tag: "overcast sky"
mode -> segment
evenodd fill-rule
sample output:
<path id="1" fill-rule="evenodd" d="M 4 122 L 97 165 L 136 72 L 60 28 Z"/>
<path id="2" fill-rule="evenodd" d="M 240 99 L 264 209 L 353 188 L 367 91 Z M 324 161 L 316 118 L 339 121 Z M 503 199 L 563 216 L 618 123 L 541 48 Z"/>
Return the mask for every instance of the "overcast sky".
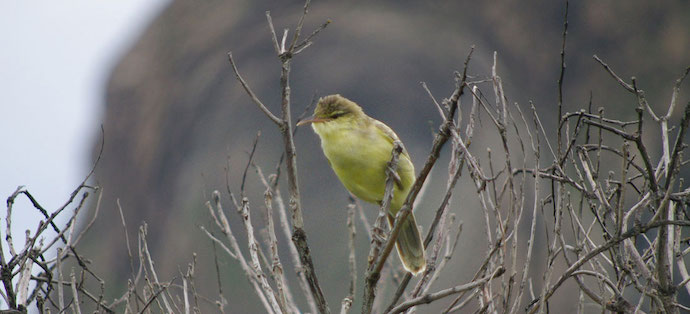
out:
<path id="1" fill-rule="evenodd" d="M 0 54 L 0 198 L 4 200 L 20 185 L 24 185 L 46 209 L 53 210 L 62 205 L 88 172 L 90 167 L 90 150 L 101 124 L 104 86 L 111 68 L 121 54 L 136 40 L 138 35 L 170 0 L 147 0 L 89 1 L 0 1 L 0 36 L 2 43 Z M 14 205 L 12 231 L 16 243 L 23 243 L 25 229 L 35 229 L 40 218 L 24 197 Z M 4 240 L 6 206 L 3 200 L 0 224 Z"/>

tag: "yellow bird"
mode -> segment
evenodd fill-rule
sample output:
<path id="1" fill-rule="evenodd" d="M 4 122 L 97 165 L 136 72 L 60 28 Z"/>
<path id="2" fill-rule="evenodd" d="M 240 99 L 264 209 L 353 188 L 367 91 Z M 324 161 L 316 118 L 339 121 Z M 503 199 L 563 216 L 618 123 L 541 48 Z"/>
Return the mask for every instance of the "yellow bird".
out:
<path id="1" fill-rule="evenodd" d="M 297 124 L 311 123 L 313 130 L 320 138 L 323 151 L 335 173 L 346 188 L 353 194 L 364 201 L 381 204 L 384 195 L 387 165 L 391 158 L 394 141 L 399 140 L 394 131 L 383 123 L 366 115 L 356 103 L 337 94 L 320 98 L 312 117 Z M 401 260 L 406 270 L 415 275 L 425 270 L 426 265 L 423 242 L 413 214 L 410 214 L 402 224 L 396 245 Z M 392 227 L 395 215 L 401 208 L 415 180 L 415 171 L 407 151 L 403 148 L 396 171 L 394 193 L 388 217 L 389 223 Z"/>

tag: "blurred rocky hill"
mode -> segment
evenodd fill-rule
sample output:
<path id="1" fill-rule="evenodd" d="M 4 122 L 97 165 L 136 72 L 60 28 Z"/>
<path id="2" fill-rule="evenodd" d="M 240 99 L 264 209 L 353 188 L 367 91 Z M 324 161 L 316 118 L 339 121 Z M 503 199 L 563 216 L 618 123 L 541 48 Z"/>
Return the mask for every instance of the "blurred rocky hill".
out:
<path id="1" fill-rule="evenodd" d="M 262 131 L 255 162 L 267 172 L 273 172 L 282 148 L 278 131 L 252 103 L 234 77 L 225 54 L 231 50 L 245 79 L 272 110 L 279 110 L 279 62 L 274 54 L 264 12 L 270 9 L 276 28 L 293 27 L 303 7 L 300 1 L 174 1 L 149 27 L 113 69 L 104 97 L 105 151 L 97 170 L 98 184 L 104 187 L 102 206 L 88 252 L 107 282 L 123 288 L 130 268 L 116 201 L 119 198 L 132 239 L 140 223 L 148 223 L 150 247 L 161 273 L 172 279 L 197 252 L 202 293 L 217 295 L 212 244 L 197 227 L 210 223 L 204 203 L 214 190 L 226 191 L 226 176 L 231 190 L 237 193 L 249 150 L 258 130 Z M 564 6 L 564 1 L 491 1 L 420 2 L 408 1 L 314 1 L 305 24 L 306 33 L 330 18 L 333 22 L 304 53 L 297 56 L 292 67 L 293 113 L 298 116 L 316 95 L 339 93 L 359 103 L 370 115 L 391 125 L 405 143 L 419 168 L 440 118 L 419 81 L 426 82 L 437 98 L 447 97 L 454 88 L 453 71 L 459 70 L 472 44 L 476 46 L 469 73 L 479 80 L 489 75 L 494 50 L 498 52 L 498 67 L 509 101 L 524 104 L 533 101 L 550 128 L 554 127 Z M 651 2 L 647 1 L 605 2 L 571 2 L 566 62 L 565 107 L 569 112 L 587 107 L 591 92 L 594 108 L 601 107 L 623 119 L 633 117 L 636 100 L 616 84 L 591 57 L 596 54 L 611 65 L 622 77 L 636 76 L 654 108 L 667 108 L 672 84 L 690 62 L 690 4 L 686 1 Z M 300 129 L 296 138 L 306 227 L 317 270 L 330 303 L 338 304 L 345 293 L 347 272 L 346 193 L 329 168 L 310 129 Z M 461 192 L 453 211 L 467 223 L 460 250 L 462 265 L 455 265 L 457 278 L 444 278 L 439 285 L 468 281 L 473 274 L 462 269 L 473 269 L 485 252 L 473 250 L 472 239 L 482 237 L 482 226 L 476 223 L 479 213 L 471 208 L 476 200 L 463 200 Z M 221 273 L 232 314 L 257 311 L 256 299 L 239 267 L 219 251 Z M 446 180 L 443 168 L 435 173 L 417 219 L 427 225 Z M 260 224 L 263 189 L 251 170 L 246 188 Z M 358 237 L 360 266 L 368 246 L 363 231 Z M 237 231 L 241 225 L 224 192 L 225 203 Z M 474 147 L 484 157 L 486 147 Z M 471 188 L 470 183 L 460 183 L 460 189 Z M 555 312 L 572 310 L 565 305 Z"/>

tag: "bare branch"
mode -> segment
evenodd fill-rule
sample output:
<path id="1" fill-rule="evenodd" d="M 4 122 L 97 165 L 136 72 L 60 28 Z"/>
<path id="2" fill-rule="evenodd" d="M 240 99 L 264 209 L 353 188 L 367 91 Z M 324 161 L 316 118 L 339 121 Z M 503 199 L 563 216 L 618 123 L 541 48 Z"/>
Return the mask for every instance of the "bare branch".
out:
<path id="1" fill-rule="evenodd" d="M 272 19 L 270 13 L 270 11 L 266 11 L 265 13 L 269 27 L 271 35 L 271 37 L 274 47 L 275 50 L 278 55 L 283 53 L 277 39 L 277 37 Z"/>
<path id="2" fill-rule="evenodd" d="M 313 44 L 313 39 L 333 21 L 329 20 L 328 20 L 321 25 L 321 26 L 316 29 L 308 36 L 302 42 L 295 46 L 294 52 L 293 54 L 295 55 L 300 53 L 305 49 Z"/>
<path id="3" fill-rule="evenodd" d="M 311 0 L 306 0 L 304 5 L 303 8 L 303 14 L 301 15 L 295 28 L 295 33 L 292 41 L 288 50 L 286 51 L 293 52 L 296 44 L 301 34 L 301 31 L 303 27 L 305 17 L 306 17 L 310 3 Z"/>
<path id="4" fill-rule="evenodd" d="M 235 62 L 232 56 L 232 52 L 228 52 L 228 57 L 231 64 L 234 72 L 237 79 L 255 104 L 264 112 L 269 119 L 279 126 L 283 125 L 284 122 L 272 113 L 270 111 L 258 98 L 245 81 L 240 75 Z"/>
<path id="5" fill-rule="evenodd" d="M 565 4 L 565 9 L 563 26 L 562 41 L 562 45 L 560 55 L 560 72 L 558 80 L 558 102 L 557 100 L 558 108 L 557 119 L 560 121 L 563 117 L 562 113 L 563 107 L 563 86 L 564 76 L 566 65 L 565 60 L 566 44 L 568 25 L 568 13 L 569 3 L 567 0 Z M 561 154 L 562 144 L 562 135 L 560 126 L 557 133 L 558 149 L 558 159 L 561 160 L 562 158 Z"/>
<path id="6" fill-rule="evenodd" d="M 402 312 L 413 306 L 421 304 L 427 304 L 439 299 L 455 294 L 473 289 L 487 283 L 492 279 L 502 275 L 506 270 L 502 268 L 497 268 L 492 274 L 475 281 L 465 284 L 442 290 L 437 292 L 424 295 L 404 302 L 394 308 L 389 312 L 392 314 Z"/>
<path id="7" fill-rule="evenodd" d="M 356 206 L 353 202 L 348 205 L 347 225 L 349 233 L 348 241 L 349 251 L 349 264 L 350 282 L 347 296 L 343 300 L 341 304 L 341 309 L 340 313 L 344 314 L 348 313 L 354 301 L 357 274 L 355 252 L 355 238 L 356 234 L 355 219 L 355 211 Z"/>
<path id="8" fill-rule="evenodd" d="M 287 295 L 290 295 L 289 288 L 284 277 L 283 268 L 278 252 L 278 241 L 276 236 L 273 218 L 273 206 L 272 208 L 273 197 L 271 189 L 268 187 L 264 193 L 264 197 L 266 212 L 267 228 L 269 236 L 269 244 L 270 250 L 269 250 L 272 261 L 271 272 L 279 294 L 277 295 L 279 303 L 284 312 L 299 311 L 291 298 L 287 298 Z"/>
<path id="9" fill-rule="evenodd" d="M 383 200 L 379 210 L 379 213 L 372 229 L 372 241 L 368 258 L 369 263 L 367 268 L 362 309 L 362 313 L 370 313 L 372 309 L 375 296 L 375 291 L 380 275 L 381 268 L 376 268 L 381 252 L 381 247 L 385 238 L 385 233 L 384 228 L 385 220 L 390 213 L 390 205 L 393 197 L 395 178 L 400 154 L 402 153 L 403 147 L 400 141 L 393 142 L 392 156 L 386 168 L 386 179 Z M 390 235 L 388 240 L 390 241 Z"/>
<path id="10" fill-rule="evenodd" d="M 622 86 L 627 90 L 632 93 L 635 93 L 635 90 L 631 84 L 627 83 L 622 79 L 610 68 L 608 64 L 601 60 L 597 55 L 593 55 L 593 58 L 606 69 L 607 72 Z"/>
<path id="11" fill-rule="evenodd" d="M 282 298 L 275 293 L 269 284 L 262 270 L 258 255 L 258 251 L 260 250 L 259 244 L 255 238 L 249 209 L 248 198 L 242 198 L 242 207 L 238 209 L 245 225 L 251 262 L 251 266 L 253 270 L 253 274 L 258 282 L 259 282 L 273 309 L 277 313 L 286 313 L 286 307 L 284 302 L 278 302 L 278 300 Z"/>
<path id="12" fill-rule="evenodd" d="M 397 213 L 393 225 L 394 226 L 391 231 L 380 255 L 375 264 L 372 274 L 379 274 L 392 250 L 402 225 L 402 221 L 406 219 L 411 212 L 411 204 L 413 204 L 421 188 L 439 156 L 440 151 L 451 135 L 451 129 L 454 125 L 453 120 L 454 115 L 458 107 L 458 103 L 466 85 L 467 72 L 468 64 L 472 54 L 474 47 L 472 47 L 465 61 L 463 73 L 461 76 L 455 91 L 447 101 L 450 105 L 449 113 L 434 140 L 431 151 L 423 168 L 417 177 L 413 186 L 407 196 L 403 206 Z M 363 313 L 369 313 L 371 309 L 366 310 L 363 308 Z M 378 281 L 378 278 L 372 277 L 372 280 Z M 367 277 L 367 281 L 371 280 Z"/>
<path id="13" fill-rule="evenodd" d="M 644 226 L 637 226 L 627 231 L 619 236 L 615 236 L 602 245 L 599 246 L 592 250 L 572 264 L 547 291 L 543 298 L 549 299 L 553 294 L 562 284 L 565 280 L 572 276 L 574 272 L 580 268 L 585 263 L 594 257 L 608 250 L 626 239 L 639 235 L 653 229 L 668 225 L 676 225 L 690 227 L 690 222 L 686 221 L 680 221 L 676 220 L 672 221 L 666 220 L 661 220 L 659 221 L 654 221 Z M 532 307 L 538 300 L 534 299 L 527 309 L 531 313 L 537 312 L 539 306 Z"/>

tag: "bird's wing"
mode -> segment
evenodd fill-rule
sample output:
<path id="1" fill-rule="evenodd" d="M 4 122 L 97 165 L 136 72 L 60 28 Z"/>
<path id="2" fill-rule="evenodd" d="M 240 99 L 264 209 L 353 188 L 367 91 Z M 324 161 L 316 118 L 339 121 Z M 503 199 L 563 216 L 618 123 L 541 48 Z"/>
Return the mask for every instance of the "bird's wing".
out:
<path id="1" fill-rule="evenodd" d="M 403 150 L 403 154 L 407 156 L 407 151 L 402 143 L 399 139 L 397 135 L 392 129 L 382 122 L 379 121 L 372 118 L 372 121 L 375 127 L 381 131 L 385 136 L 386 134 L 386 138 L 392 145 L 396 140 L 401 143 Z"/>
<path id="2" fill-rule="evenodd" d="M 396 133 L 392 129 L 382 122 L 372 118 L 373 125 L 384 134 L 386 139 L 392 144 L 396 141 L 400 142 L 402 149 L 401 158 L 406 159 L 411 165 L 411 160 L 406 149 L 403 144 L 399 139 Z M 402 189 L 403 187 L 402 181 L 397 171 L 394 176 L 395 181 L 397 186 Z"/>

